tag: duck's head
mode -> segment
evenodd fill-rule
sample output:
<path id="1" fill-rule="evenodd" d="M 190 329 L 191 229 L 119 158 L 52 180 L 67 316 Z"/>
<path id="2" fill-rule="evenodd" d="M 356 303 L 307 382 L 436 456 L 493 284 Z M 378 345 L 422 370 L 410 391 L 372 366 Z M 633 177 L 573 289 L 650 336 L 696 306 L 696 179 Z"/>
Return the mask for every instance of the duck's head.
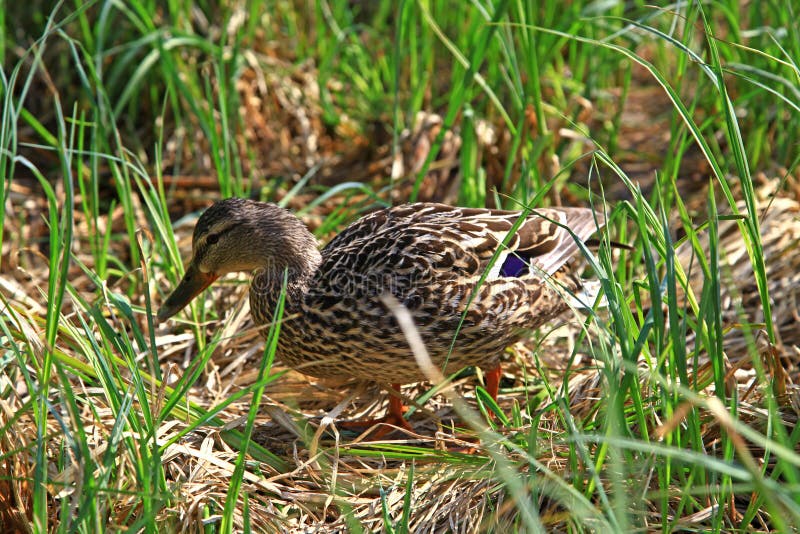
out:
<path id="1" fill-rule="evenodd" d="M 192 258 L 181 281 L 163 304 L 158 313 L 159 322 L 176 314 L 194 298 L 221 276 L 231 272 L 251 272 L 259 268 L 282 277 L 284 270 L 289 269 L 289 277 L 302 275 L 314 271 L 321 260 L 316 240 L 303 223 L 289 211 L 272 204 L 237 198 L 232 198 L 217 202 L 207 209 L 198 220 L 193 233 Z"/>

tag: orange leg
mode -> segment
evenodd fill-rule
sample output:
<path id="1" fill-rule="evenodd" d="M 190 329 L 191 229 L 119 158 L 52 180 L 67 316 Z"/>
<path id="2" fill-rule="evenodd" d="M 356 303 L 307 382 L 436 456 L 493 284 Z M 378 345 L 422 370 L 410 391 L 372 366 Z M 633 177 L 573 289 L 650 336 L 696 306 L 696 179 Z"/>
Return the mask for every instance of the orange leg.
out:
<path id="1" fill-rule="evenodd" d="M 501 366 L 499 363 L 496 367 L 490 370 L 485 373 L 486 386 L 486 390 L 490 395 L 493 400 L 497 401 L 499 391 L 499 387 L 501 376 Z"/>
<path id="2" fill-rule="evenodd" d="M 390 395 L 389 402 L 389 406 L 387 414 L 380 422 L 386 425 L 390 425 L 401 427 L 409 431 L 414 431 L 409 422 L 403 417 L 408 408 L 404 406 L 401 397 L 399 396 L 401 384 L 397 383 L 394 383 L 390 385 L 399 395 Z M 388 426 L 386 426 L 387 432 L 391 430 Z"/>
<path id="3" fill-rule="evenodd" d="M 388 411 L 384 417 L 368 420 L 343 422 L 337 425 L 343 428 L 360 429 L 365 429 L 377 425 L 383 425 L 370 435 L 374 439 L 379 439 L 394 430 L 394 427 L 399 427 L 409 431 L 414 431 L 409 423 L 403 416 L 407 409 L 403 404 L 402 400 L 399 395 L 391 395 L 390 394 Z M 399 393 L 401 384 L 397 383 L 392 383 L 392 388 Z"/>
<path id="4" fill-rule="evenodd" d="M 498 362 L 497 366 L 489 370 L 484 371 L 485 385 L 485 389 L 496 403 L 498 397 L 500 381 L 502 375 L 501 366 Z M 472 446 L 464 447 L 449 448 L 447 449 L 453 452 L 459 452 L 467 454 L 478 454 L 479 448 Z M 489 416 L 492 420 L 496 420 L 497 418 L 494 412 L 490 411 Z"/>

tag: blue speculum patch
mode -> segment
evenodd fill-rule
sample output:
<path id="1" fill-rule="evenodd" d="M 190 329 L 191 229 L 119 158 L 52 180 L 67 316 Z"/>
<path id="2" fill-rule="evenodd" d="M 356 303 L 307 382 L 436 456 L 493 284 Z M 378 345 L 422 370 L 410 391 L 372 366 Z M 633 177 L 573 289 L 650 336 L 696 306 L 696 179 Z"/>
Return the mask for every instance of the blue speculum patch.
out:
<path id="1" fill-rule="evenodd" d="M 516 254 L 509 254 L 503 263 L 500 270 L 500 276 L 507 277 L 518 277 L 528 273 L 529 271 L 529 265 L 525 259 Z"/>

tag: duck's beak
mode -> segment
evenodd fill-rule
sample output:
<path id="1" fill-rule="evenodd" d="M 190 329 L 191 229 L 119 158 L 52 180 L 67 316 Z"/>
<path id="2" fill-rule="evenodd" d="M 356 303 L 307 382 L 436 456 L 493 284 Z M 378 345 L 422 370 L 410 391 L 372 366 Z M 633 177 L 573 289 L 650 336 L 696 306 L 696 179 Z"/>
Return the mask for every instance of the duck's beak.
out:
<path id="1" fill-rule="evenodd" d="M 176 314 L 182 309 L 195 297 L 214 282 L 220 276 L 214 272 L 205 273 L 201 272 L 192 262 L 188 267 L 186 272 L 179 284 L 162 305 L 157 314 L 158 321 L 162 322 Z"/>

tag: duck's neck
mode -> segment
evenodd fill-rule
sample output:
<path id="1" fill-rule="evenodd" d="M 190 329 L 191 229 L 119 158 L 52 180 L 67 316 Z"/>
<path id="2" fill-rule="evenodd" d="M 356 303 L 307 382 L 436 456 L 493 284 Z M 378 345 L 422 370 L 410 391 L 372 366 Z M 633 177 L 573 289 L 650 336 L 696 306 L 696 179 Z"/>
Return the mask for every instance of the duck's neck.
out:
<path id="1" fill-rule="evenodd" d="M 256 324 L 263 325 L 271 322 L 285 286 L 285 308 L 291 309 L 302 300 L 321 262 L 321 256 L 317 248 L 304 250 L 302 255 L 286 258 L 283 265 L 274 264 L 260 268 L 254 271 L 250 289 L 250 305 L 252 314 Z"/>

